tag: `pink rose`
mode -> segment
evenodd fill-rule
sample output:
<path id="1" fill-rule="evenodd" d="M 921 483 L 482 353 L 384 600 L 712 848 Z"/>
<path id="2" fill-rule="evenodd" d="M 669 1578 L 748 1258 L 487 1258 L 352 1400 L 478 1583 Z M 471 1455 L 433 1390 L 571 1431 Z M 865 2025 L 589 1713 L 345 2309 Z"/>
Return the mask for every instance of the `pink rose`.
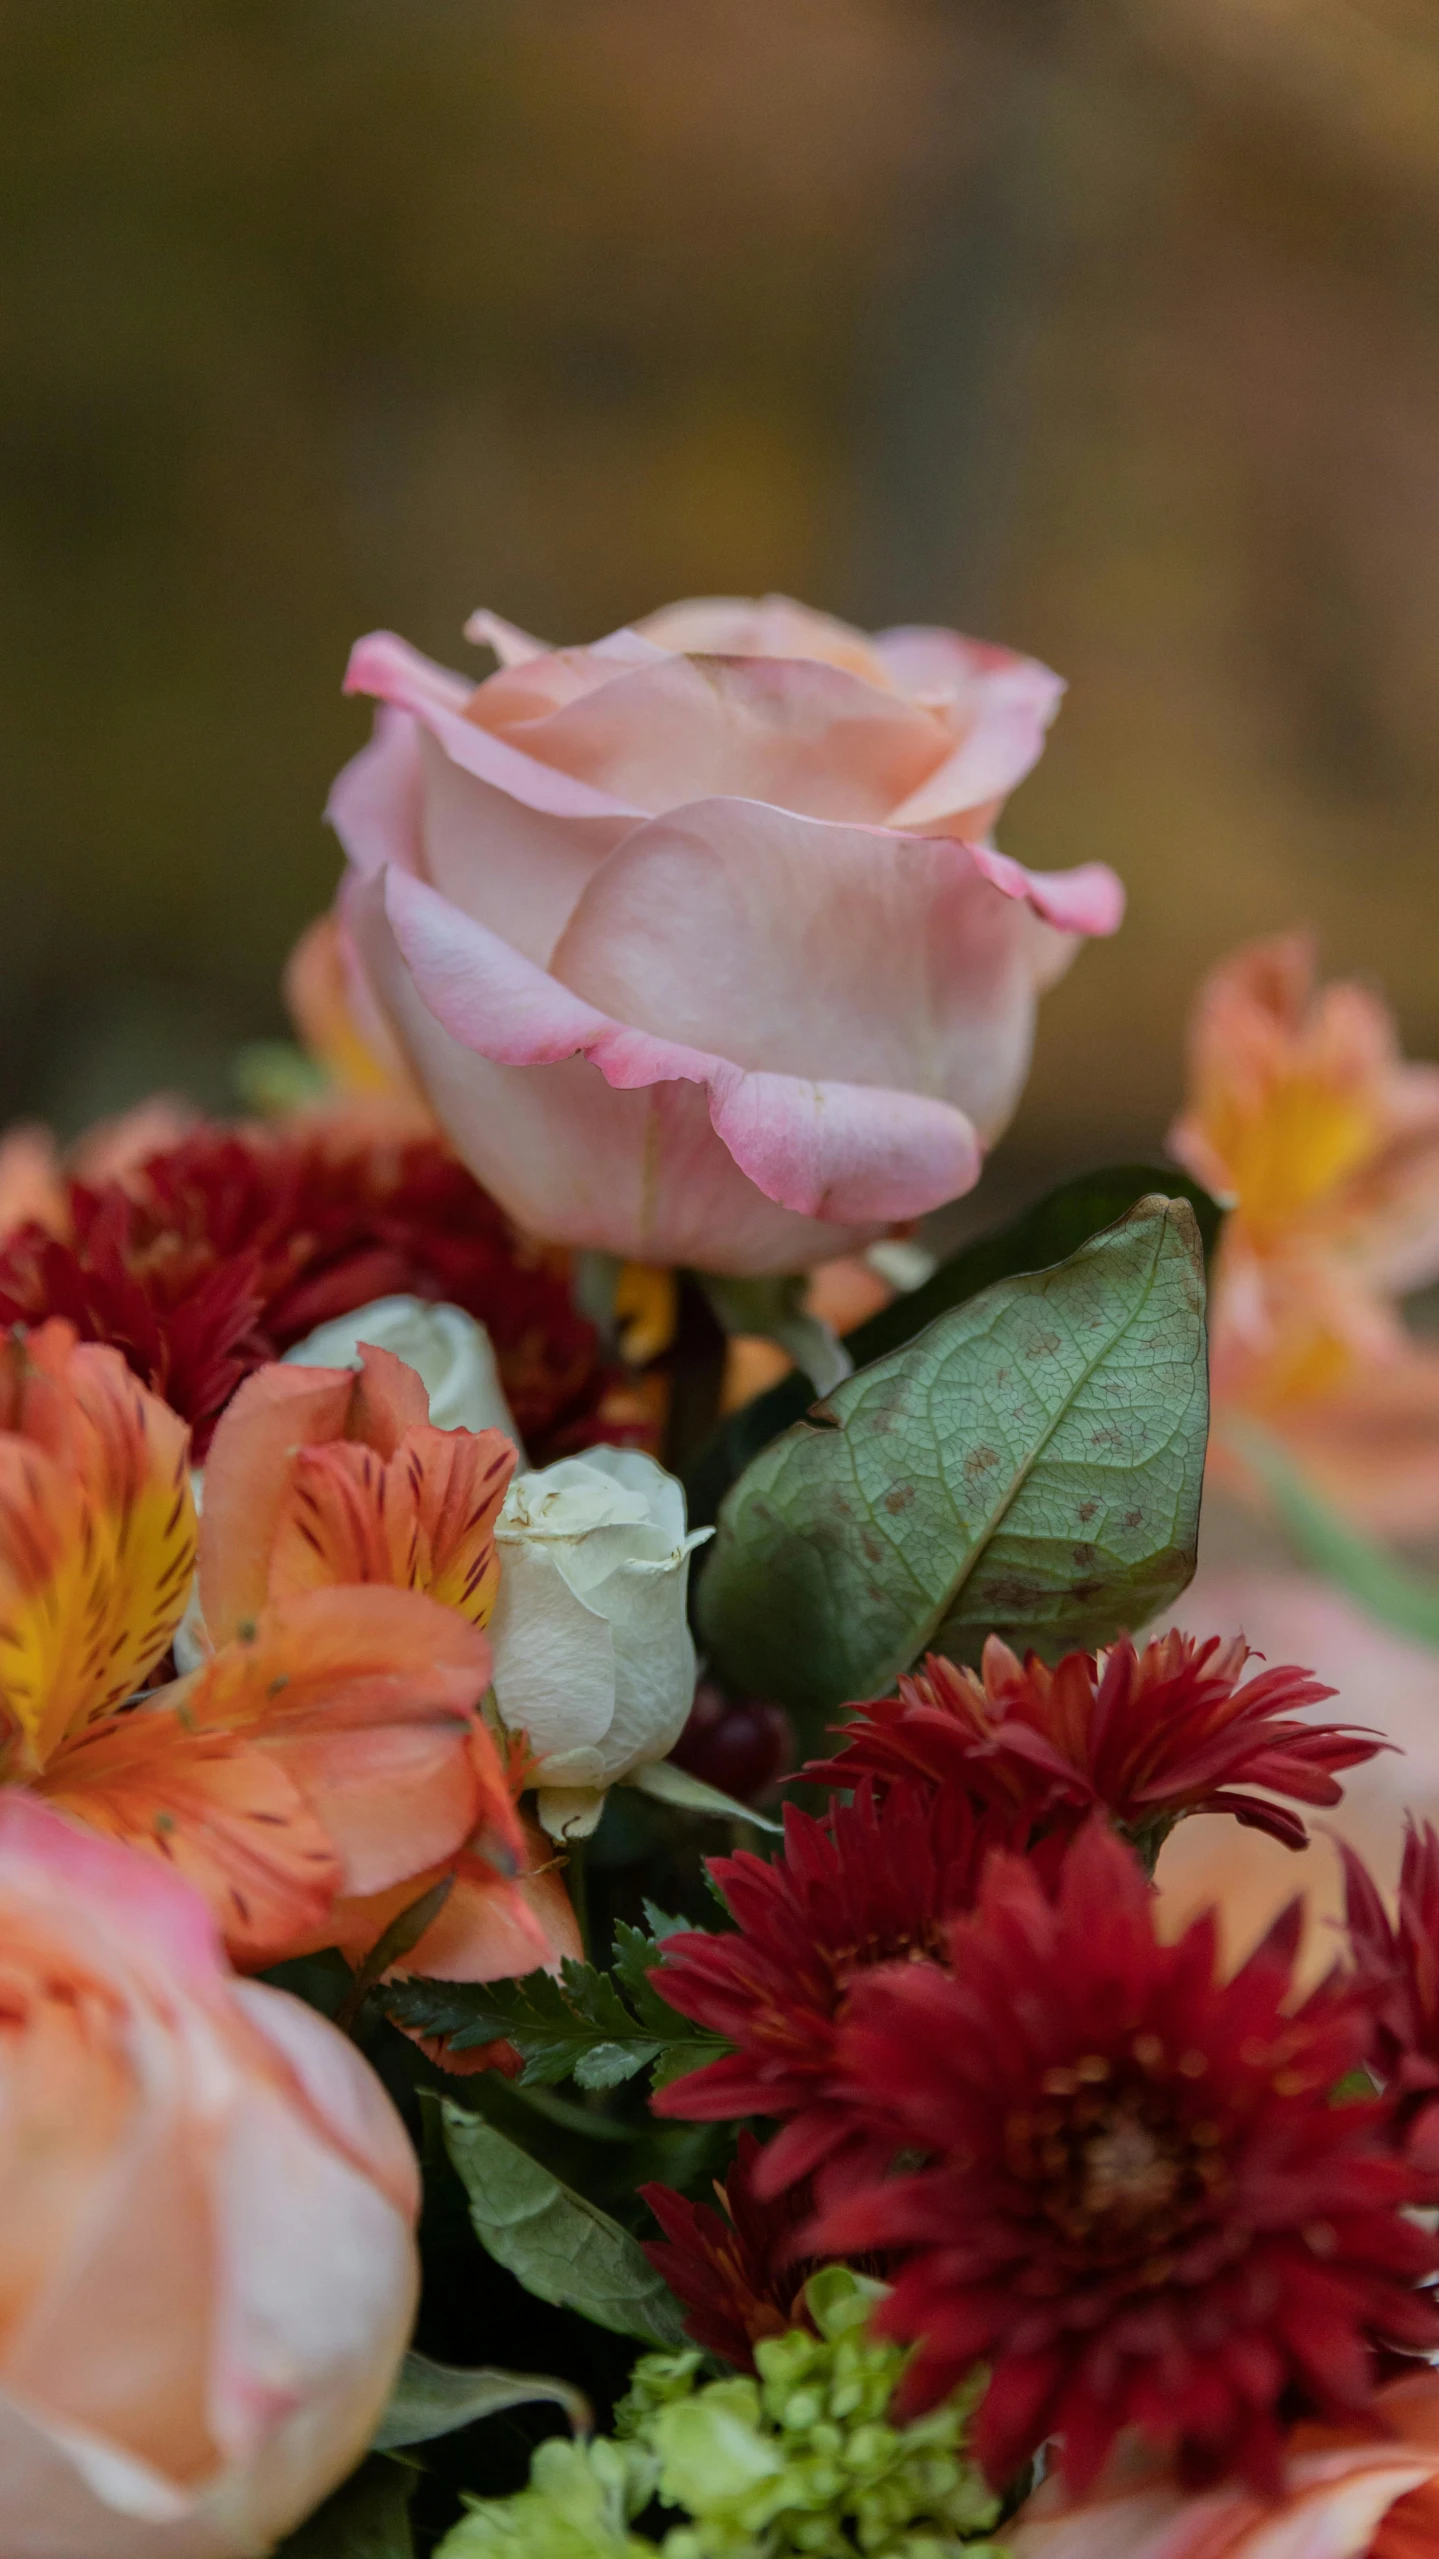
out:
<path id="1" fill-rule="evenodd" d="M 0 1800 L 0 2535 L 6 2559 L 231 2559 L 266 2550 L 352 2467 L 369 2441 L 406 2342 L 416 2295 L 417 2166 L 383 2089 L 346 2039 L 289 1995 L 228 1975 L 204 1903 L 166 1870 L 12 1790 Z"/>
<path id="2" fill-rule="evenodd" d="M 382 702 L 374 739 L 339 776 L 329 810 L 353 866 L 343 905 L 374 987 L 430 1100 L 474 1172 L 527 1228 L 638 1260 L 744 1273 L 794 1269 L 844 1251 L 968 1189 L 1022 1089 L 1038 994 L 1066 967 L 1079 935 L 1114 931 L 1123 908 L 1120 885 L 1103 865 L 1033 875 L 981 840 L 1008 792 L 1035 763 L 1062 687 L 1036 662 L 935 629 L 862 633 L 779 598 L 684 602 L 592 646 L 552 651 L 485 613 L 467 627 L 502 663 L 478 688 L 382 633 L 358 644 L 346 682 Z"/>

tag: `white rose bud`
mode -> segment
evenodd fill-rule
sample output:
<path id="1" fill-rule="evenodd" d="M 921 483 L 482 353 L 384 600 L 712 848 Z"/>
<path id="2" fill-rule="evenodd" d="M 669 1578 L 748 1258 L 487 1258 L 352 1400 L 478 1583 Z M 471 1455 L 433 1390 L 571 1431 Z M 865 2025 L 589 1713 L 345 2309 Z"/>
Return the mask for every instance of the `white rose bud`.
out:
<path id="1" fill-rule="evenodd" d="M 429 1394 L 431 1422 L 440 1429 L 500 1429 L 519 1445 L 518 1434 L 505 1397 L 491 1340 L 482 1324 L 454 1304 L 428 1302 L 412 1295 L 396 1295 L 376 1300 L 350 1314 L 321 1325 L 283 1355 L 288 1364 L 338 1368 L 360 1366 L 362 1343 L 392 1352 L 418 1373 Z"/>
<path id="2" fill-rule="evenodd" d="M 632 1449 L 600 1447 L 515 1479 L 496 1528 L 502 1567 L 497 1605 L 488 1630 L 494 1651 L 494 1692 L 501 1719 L 511 1731 L 524 1731 L 536 1756 L 540 1819 L 552 1836 L 574 1838 L 594 1830 L 608 1786 L 665 1757 L 683 1729 L 692 1706 L 697 1665 L 686 1613 L 689 1555 L 710 1531 L 686 1532 L 683 1488 L 652 1459 Z"/>

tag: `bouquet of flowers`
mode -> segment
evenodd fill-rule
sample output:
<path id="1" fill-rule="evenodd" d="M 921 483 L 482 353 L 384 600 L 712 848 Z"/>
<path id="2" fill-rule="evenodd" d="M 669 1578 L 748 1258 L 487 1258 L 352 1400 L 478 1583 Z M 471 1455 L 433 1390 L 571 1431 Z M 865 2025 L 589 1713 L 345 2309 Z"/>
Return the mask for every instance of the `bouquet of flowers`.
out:
<path id="1" fill-rule="evenodd" d="M 1036 662 L 932 628 L 865 634 L 775 597 L 679 603 L 589 648 L 551 649 L 485 612 L 467 630 L 499 663 L 476 685 L 381 634 L 360 643 L 348 680 L 381 708 L 330 802 L 347 873 L 288 969 L 297 1043 L 241 1062 L 251 1116 L 217 1127 L 163 1096 L 62 1151 L 37 1127 L 0 1139 L 0 2415 L 4 2559 L 646 2559 L 948 2559 L 1410 2559 L 1439 2548 L 1439 1835 L 1411 1827 L 1396 1900 L 1346 1844 L 1342 1924 L 1315 1925 L 1307 1826 L 1387 1744 L 1320 1676 L 1173 1613 L 1194 1571 L 1204 1474 L 1413 1636 L 1439 1628 L 1432 1586 L 1377 1541 L 1439 1517 L 1439 1357 L 1405 1327 L 1400 1294 L 1439 1271 L 1439 1073 L 1403 1063 L 1377 997 L 1315 982 L 1301 937 L 1238 954 L 1201 994 L 1174 1164 L 1091 1171 L 942 1259 L 918 1223 L 971 1188 L 1023 1085 L 1039 995 L 1123 907 L 1105 867 L 1032 874 L 991 840 L 1005 797 L 1037 760 L 1062 687 Z M 1275 1845 L 1305 1881 L 1233 1945 L 1233 1875 Z M 1198 1911 L 1166 1895 L 1166 1842 L 1189 1823 L 1220 1846 Z"/>

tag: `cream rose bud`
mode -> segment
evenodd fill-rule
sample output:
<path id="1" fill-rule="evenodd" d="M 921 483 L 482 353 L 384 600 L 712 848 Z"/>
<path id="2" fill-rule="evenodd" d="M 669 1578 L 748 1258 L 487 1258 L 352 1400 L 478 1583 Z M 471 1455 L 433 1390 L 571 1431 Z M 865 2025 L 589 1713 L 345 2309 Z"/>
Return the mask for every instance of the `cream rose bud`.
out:
<path id="1" fill-rule="evenodd" d="M 436 1428 L 478 1430 L 497 1427 L 519 1445 L 518 1434 L 503 1390 L 493 1346 L 485 1327 L 457 1305 L 429 1302 L 411 1295 L 396 1295 L 376 1300 L 350 1314 L 321 1325 L 283 1355 L 287 1363 L 307 1366 L 359 1368 L 361 1344 L 387 1349 L 417 1372 L 430 1397 L 430 1420 Z"/>
<path id="2" fill-rule="evenodd" d="M 310 2511 L 362 2455 L 389 2394 L 416 2306 L 418 2169 L 397 2113 L 353 2044 L 290 1995 L 229 1974 L 205 1903 L 171 1871 L 85 1830 L 17 1790 L 0 1799 L 0 1959 L 6 2032 L 0 2039 L 0 2543 L 5 2559 L 255 2559 Z"/>
<path id="3" fill-rule="evenodd" d="M 698 1669 L 686 1613 L 689 1555 L 710 1531 L 686 1532 L 683 1488 L 652 1459 L 634 1450 L 600 1447 L 514 1480 L 496 1530 L 502 1564 L 498 1602 L 488 1630 L 494 1651 L 494 1694 L 506 1728 L 526 1733 L 538 1764 L 540 1818 L 552 1836 L 582 1836 L 595 1827 L 609 1785 L 666 1756 L 690 1715 Z"/>

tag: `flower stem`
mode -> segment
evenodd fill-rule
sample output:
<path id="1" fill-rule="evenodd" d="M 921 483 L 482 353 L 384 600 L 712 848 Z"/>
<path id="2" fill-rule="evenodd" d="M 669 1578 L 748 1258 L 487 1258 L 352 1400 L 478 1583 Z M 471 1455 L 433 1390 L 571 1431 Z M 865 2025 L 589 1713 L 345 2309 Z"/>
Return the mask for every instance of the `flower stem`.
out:
<path id="1" fill-rule="evenodd" d="M 681 1472 L 709 1434 L 719 1416 L 728 1340 L 699 1281 L 689 1271 L 679 1274 L 678 1317 L 675 1338 L 667 1360 L 670 1382 L 670 1400 L 663 1459 L 670 1471 Z"/>

